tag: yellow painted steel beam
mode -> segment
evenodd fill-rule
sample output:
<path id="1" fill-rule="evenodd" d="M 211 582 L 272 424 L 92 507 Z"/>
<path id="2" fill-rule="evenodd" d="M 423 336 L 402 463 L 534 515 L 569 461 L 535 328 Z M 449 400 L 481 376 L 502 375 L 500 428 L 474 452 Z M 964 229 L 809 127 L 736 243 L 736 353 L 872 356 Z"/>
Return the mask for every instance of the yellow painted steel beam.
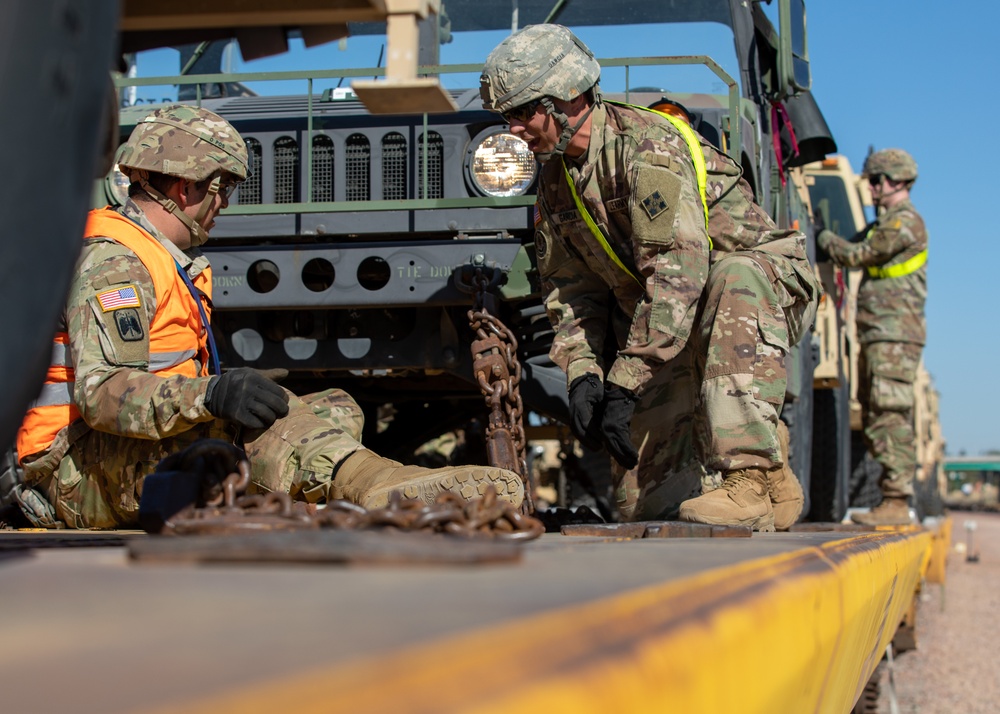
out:
<path id="1" fill-rule="evenodd" d="M 856 701 L 911 602 L 930 556 L 932 533 L 912 528 L 906 531 L 868 533 L 780 555 L 758 559 L 583 604 L 536 615 L 352 663 L 320 665 L 310 671 L 161 711 L 218 712 L 448 712 L 506 713 L 707 712 L 847 712 Z"/>

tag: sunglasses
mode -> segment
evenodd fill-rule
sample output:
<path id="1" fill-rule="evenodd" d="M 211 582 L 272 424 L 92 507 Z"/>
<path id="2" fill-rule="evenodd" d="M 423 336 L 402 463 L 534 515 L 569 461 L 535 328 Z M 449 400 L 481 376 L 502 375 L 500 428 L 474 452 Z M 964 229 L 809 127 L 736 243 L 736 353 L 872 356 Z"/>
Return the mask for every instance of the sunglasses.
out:
<path id="1" fill-rule="evenodd" d="M 505 112 L 502 112 L 501 115 L 509 125 L 512 119 L 523 123 L 530 119 L 535 113 L 541 100 L 535 100 L 513 108 Z"/>
<path id="2" fill-rule="evenodd" d="M 218 193 L 226 199 L 229 200 L 239 184 L 238 182 L 222 182 L 219 186 Z"/>
<path id="3" fill-rule="evenodd" d="M 868 181 L 871 187 L 877 186 L 881 184 L 883 179 L 883 174 L 873 174 L 868 177 Z"/>

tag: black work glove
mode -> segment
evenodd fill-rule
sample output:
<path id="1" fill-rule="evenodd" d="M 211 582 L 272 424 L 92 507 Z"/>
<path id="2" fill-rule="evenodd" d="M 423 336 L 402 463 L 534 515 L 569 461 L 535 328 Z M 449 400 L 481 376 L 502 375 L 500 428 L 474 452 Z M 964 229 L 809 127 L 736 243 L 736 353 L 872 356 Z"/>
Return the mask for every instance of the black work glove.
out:
<path id="1" fill-rule="evenodd" d="M 816 241 L 816 258 L 817 262 L 829 262 L 831 259 L 828 253 L 822 246 L 819 239 L 820 234 L 826 229 L 825 221 L 821 212 L 817 210 L 813 215 L 813 220 L 814 234 Z"/>
<path id="2" fill-rule="evenodd" d="M 254 371 L 261 376 L 271 380 L 277 383 L 281 382 L 288 377 L 288 370 L 283 368 L 274 368 L 270 369 L 254 369 Z"/>
<path id="3" fill-rule="evenodd" d="M 221 494 L 221 485 L 230 474 L 239 472 L 241 462 L 247 462 L 245 468 L 249 469 L 248 459 L 243 449 L 232 444 L 218 439 L 203 439 L 195 442 L 181 451 L 168 455 L 156 465 L 155 472 L 172 472 L 177 471 L 196 474 L 199 478 L 205 501 Z"/>
<path id="4" fill-rule="evenodd" d="M 154 472 L 146 476 L 143 481 L 138 520 L 141 527 L 149 533 L 175 533 L 174 519 L 192 507 L 203 507 L 209 504 L 218 505 L 224 503 L 226 480 L 232 475 L 236 476 L 235 489 L 237 496 L 249 486 L 251 467 L 243 450 L 230 443 L 216 439 L 201 439 L 181 451 L 167 456 L 159 462 Z"/>
<path id="5" fill-rule="evenodd" d="M 638 462 L 638 451 L 632 443 L 630 436 L 631 426 L 631 421 L 638 398 L 633 392 L 616 386 L 609 386 L 605 394 L 601 427 L 604 440 L 611 455 L 618 463 L 627 469 L 634 468 Z"/>
<path id="6" fill-rule="evenodd" d="M 822 231 L 826 229 L 825 219 L 821 211 L 817 209 L 814 211 L 812 219 L 813 221 L 814 233 L 817 237 Z"/>
<path id="7" fill-rule="evenodd" d="M 569 386 L 569 405 L 571 430 L 580 442 L 586 447 L 592 450 L 601 449 L 602 441 L 600 427 L 600 407 L 603 401 L 605 392 L 602 380 L 595 373 L 588 373 L 574 379 Z"/>
<path id="8" fill-rule="evenodd" d="M 288 412 L 288 394 L 273 381 L 252 368 L 241 367 L 231 370 L 222 375 L 211 380 L 207 388 L 205 404 L 210 413 L 220 418 L 235 422 L 241 426 L 253 429 L 268 428 L 277 418 L 285 416 Z"/>

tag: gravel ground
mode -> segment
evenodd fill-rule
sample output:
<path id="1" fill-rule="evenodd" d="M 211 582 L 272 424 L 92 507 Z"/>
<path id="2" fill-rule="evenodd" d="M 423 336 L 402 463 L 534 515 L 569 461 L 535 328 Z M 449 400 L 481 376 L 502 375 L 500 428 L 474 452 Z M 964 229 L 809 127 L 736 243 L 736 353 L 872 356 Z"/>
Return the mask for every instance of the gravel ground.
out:
<path id="1" fill-rule="evenodd" d="M 926 584 L 918 607 L 917 626 L 918 649 L 899 654 L 894 663 L 893 679 L 899 714 L 994 714 L 1000 711 L 1000 558 L 1000 513 L 953 511 L 952 545 L 948 559 L 945 585 Z M 883 670 L 878 712 L 892 713 L 887 674 Z M 967 523 L 974 523 L 972 552 L 980 554 L 978 562 L 967 562 Z"/>

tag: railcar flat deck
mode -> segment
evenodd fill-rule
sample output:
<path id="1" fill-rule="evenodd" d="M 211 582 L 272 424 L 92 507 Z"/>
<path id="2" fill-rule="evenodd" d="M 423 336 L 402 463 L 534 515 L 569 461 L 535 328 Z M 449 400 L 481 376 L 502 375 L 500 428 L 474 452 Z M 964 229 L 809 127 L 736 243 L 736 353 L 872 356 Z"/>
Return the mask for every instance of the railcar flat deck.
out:
<path id="1" fill-rule="evenodd" d="M 934 534 L 920 527 L 895 531 L 756 534 L 751 538 L 611 539 L 549 535 L 525 545 L 519 561 L 505 564 L 400 566 L 147 564 L 130 561 L 126 547 L 0 550 L 0 676 L 4 711 L 141 712 L 611 712 L 615 711 L 760 712 L 848 711 L 882 655 L 926 571 Z"/>

